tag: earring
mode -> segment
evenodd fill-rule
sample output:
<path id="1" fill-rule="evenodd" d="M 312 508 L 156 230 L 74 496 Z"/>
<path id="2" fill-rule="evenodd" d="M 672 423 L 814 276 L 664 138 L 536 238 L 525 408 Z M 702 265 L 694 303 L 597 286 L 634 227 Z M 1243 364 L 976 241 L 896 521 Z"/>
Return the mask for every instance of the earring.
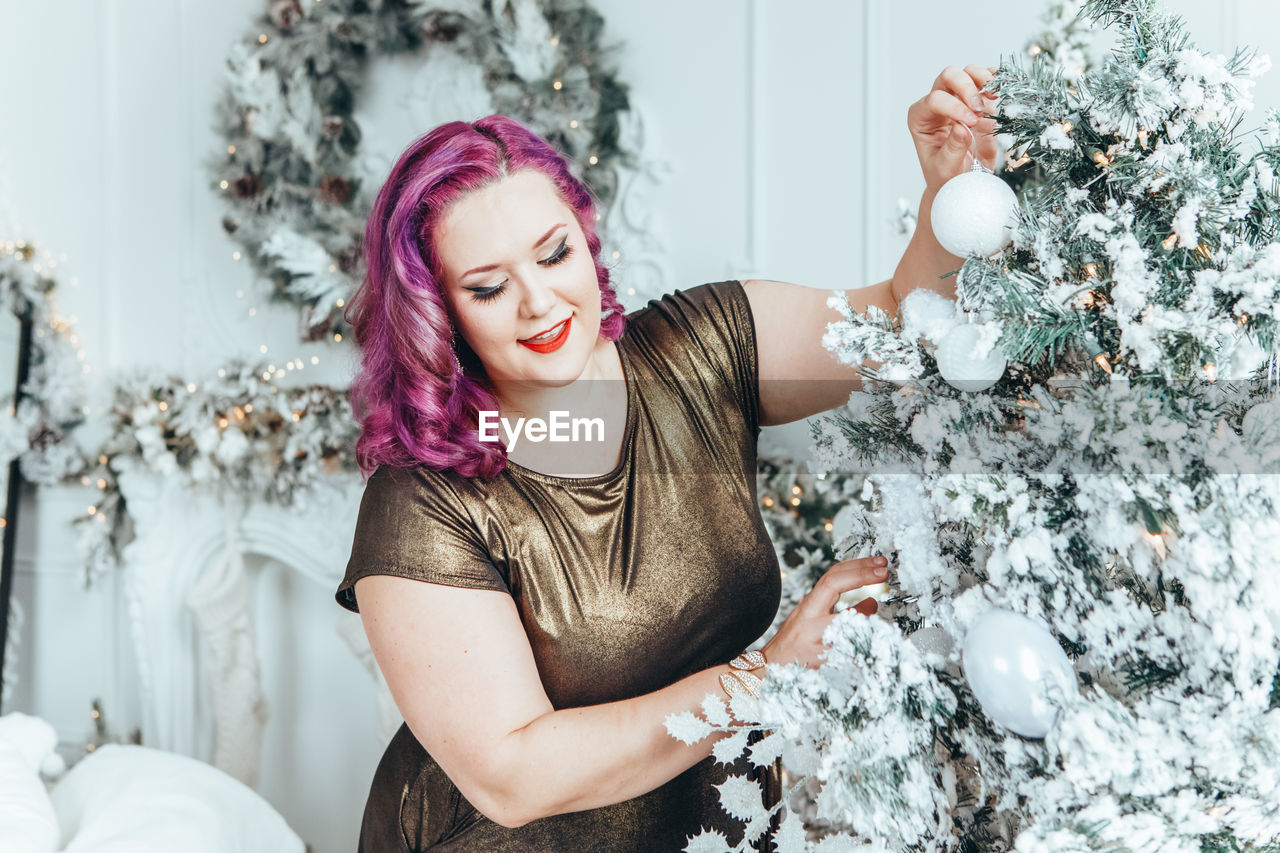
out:
<path id="1" fill-rule="evenodd" d="M 451 332 L 451 350 L 457 373 L 461 374 L 464 372 L 457 353 L 456 342 L 456 332 Z"/>

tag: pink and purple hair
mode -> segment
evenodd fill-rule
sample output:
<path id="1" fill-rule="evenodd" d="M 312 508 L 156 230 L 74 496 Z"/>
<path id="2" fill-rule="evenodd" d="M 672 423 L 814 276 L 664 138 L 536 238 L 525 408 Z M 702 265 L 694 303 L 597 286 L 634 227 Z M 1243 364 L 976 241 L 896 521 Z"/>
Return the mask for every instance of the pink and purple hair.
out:
<path id="1" fill-rule="evenodd" d="M 506 466 L 506 448 L 500 443 L 481 443 L 477 436 L 478 410 L 499 410 L 497 399 L 486 385 L 481 364 L 459 334 L 455 351 L 465 371 L 459 372 L 454 360 L 454 331 L 442 292 L 443 274 L 431 239 L 436 225 L 454 201 L 520 170 L 535 170 L 547 176 L 578 219 L 594 263 L 601 292 L 601 335 L 616 341 L 624 331 L 625 317 L 600 258 L 601 243 L 595 231 L 595 204 L 586 187 L 570 173 L 567 161 L 546 141 L 508 116 L 492 115 L 474 122 L 453 121 L 439 126 L 413 142 L 400 157 L 377 196 L 366 227 L 365 246 L 367 273 L 344 313 L 362 354 L 361 367 L 350 388 L 350 400 L 361 431 L 356 447 L 357 464 L 367 478 L 379 465 L 410 467 L 422 464 L 437 471 L 452 468 L 464 476 L 493 477 Z"/>

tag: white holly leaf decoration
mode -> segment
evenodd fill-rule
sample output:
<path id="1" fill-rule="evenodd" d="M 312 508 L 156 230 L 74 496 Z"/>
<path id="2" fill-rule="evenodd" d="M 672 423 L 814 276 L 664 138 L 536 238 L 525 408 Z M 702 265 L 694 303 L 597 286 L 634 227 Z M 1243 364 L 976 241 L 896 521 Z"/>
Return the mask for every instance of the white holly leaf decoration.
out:
<path id="1" fill-rule="evenodd" d="M 772 816 L 770 811 L 763 811 L 746 824 L 742 841 L 740 845 L 743 850 L 748 849 L 748 845 L 760 838 L 768 829 Z"/>
<path id="2" fill-rule="evenodd" d="M 784 815 L 779 831 L 774 835 L 774 845 L 776 853 L 809 853 L 810 850 L 802 820 L 794 813 L 787 811 Z"/>
<path id="3" fill-rule="evenodd" d="M 720 764 L 729 764 L 742 754 L 747 747 L 750 730 L 741 730 L 728 737 L 717 741 L 712 748 L 713 755 Z"/>
<path id="4" fill-rule="evenodd" d="M 749 754 L 751 762 L 758 767 L 768 766 L 781 756 L 785 743 L 785 738 L 781 731 L 774 731 L 750 747 Z"/>
<path id="5" fill-rule="evenodd" d="M 692 838 L 684 849 L 684 853 L 724 853 L 731 849 L 726 837 L 718 831 L 705 829 L 696 836 Z"/>
<path id="6" fill-rule="evenodd" d="M 707 721 L 712 725 L 721 726 L 729 725 L 731 721 L 727 707 L 722 699 L 715 695 L 709 693 L 705 697 L 701 706 Z"/>
<path id="7" fill-rule="evenodd" d="M 690 712 L 668 715 L 664 722 L 670 735 L 687 744 L 692 744 L 708 736 L 712 731 L 712 727 L 705 721 Z"/>
<path id="8" fill-rule="evenodd" d="M 761 788 L 756 781 L 739 776 L 729 776 L 722 784 L 714 786 L 719 793 L 721 805 L 730 816 L 745 821 L 752 819 L 764 812 Z"/>
<path id="9" fill-rule="evenodd" d="M 856 839 L 844 833 L 839 833 L 825 837 L 818 842 L 813 849 L 813 853 L 868 853 L 867 846 Z"/>
<path id="10" fill-rule="evenodd" d="M 761 718 L 759 701 L 746 692 L 742 692 L 731 697 L 728 704 L 733 714 L 738 720 L 747 721 L 757 721 Z"/>

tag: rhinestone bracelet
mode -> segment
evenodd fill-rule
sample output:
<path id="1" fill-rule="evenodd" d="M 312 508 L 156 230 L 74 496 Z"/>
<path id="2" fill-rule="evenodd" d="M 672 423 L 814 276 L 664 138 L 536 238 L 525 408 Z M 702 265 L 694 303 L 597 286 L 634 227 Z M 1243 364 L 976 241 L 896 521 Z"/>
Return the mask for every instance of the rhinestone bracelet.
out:
<path id="1" fill-rule="evenodd" d="M 750 694 L 753 698 L 759 698 L 762 680 L 750 671 L 766 666 L 767 661 L 762 651 L 752 650 L 741 654 L 729 663 L 730 671 L 719 676 L 722 687 L 729 698 L 742 693 Z"/>

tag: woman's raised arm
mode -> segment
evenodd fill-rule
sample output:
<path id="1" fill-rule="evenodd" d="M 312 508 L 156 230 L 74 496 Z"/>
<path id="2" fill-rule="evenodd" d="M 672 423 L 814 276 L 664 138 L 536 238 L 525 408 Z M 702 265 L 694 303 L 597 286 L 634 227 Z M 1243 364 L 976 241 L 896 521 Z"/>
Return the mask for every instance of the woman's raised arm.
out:
<path id="1" fill-rule="evenodd" d="M 944 183 L 972 166 L 971 148 L 992 169 L 997 155 L 994 119 L 981 116 L 994 94 L 979 91 L 992 79 L 994 69 L 969 64 L 963 69 L 951 66 L 942 71 L 928 94 L 908 108 L 907 122 L 926 183 L 913 236 L 891 279 L 845 292 L 850 305 L 859 313 L 874 305 L 893 316 L 908 292 L 922 287 L 955 299 L 954 277 L 940 278 L 961 266 L 964 259 L 951 254 L 938 243 L 931 226 L 930 213 L 933 201 Z M 799 420 L 844 404 L 860 384 L 857 367 L 842 364 L 820 344 L 828 324 L 842 320 L 840 313 L 826 304 L 830 291 L 774 281 L 753 280 L 743 282 L 754 316 L 758 352 L 762 425 L 777 425 Z"/>

